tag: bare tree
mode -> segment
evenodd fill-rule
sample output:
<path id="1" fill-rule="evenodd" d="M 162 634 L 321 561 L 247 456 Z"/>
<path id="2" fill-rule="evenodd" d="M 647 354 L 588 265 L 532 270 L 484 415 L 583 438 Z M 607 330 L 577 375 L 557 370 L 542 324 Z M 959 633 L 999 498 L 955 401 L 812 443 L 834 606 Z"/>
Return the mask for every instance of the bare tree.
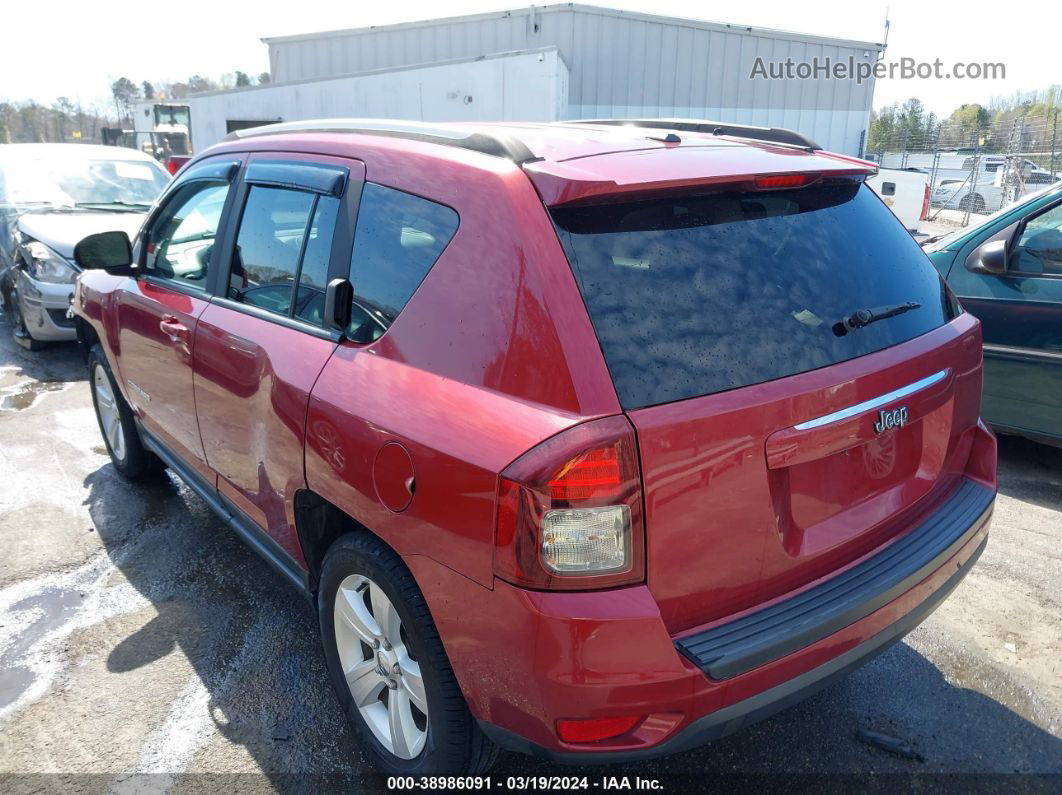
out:
<path id="1" fill-rule="evenodd" d="M 217 85 L 213 80 L 197 75 L 192 75 L 187 82 L 187 88 L 190 93 L 197 93 L 209 91 L 216 89 Z"/>
<path id="2" fill-rule="evenodd" d="M 57 139 L 60 141 L 65 141 L 67 136 L 67 131 L 69 123 L 76 111 L 76 106 L 66 97 L 58 97 L 53 105 L 53 109 L 55 113 L 55 120 L 57 131 Z"/>
<path id="3" fill-rule="evenodd" d="M 139 97 L 139 89 L 129 78 L 121 77 L 112 83 L 111 89 L 115 104 L 115 108 L 120 119 L 131 118 L 133 110 L 133 106 Z"/>

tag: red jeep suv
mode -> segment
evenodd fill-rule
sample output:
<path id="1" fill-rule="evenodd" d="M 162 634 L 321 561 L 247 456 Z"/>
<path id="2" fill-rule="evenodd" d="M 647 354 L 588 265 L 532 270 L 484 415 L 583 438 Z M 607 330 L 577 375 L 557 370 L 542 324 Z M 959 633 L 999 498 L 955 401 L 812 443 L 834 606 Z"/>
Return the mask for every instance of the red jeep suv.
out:
<path id="1" fill-rule="evenodd" d="M 131 480 L 170 468 L 317 606 L 327 666 L 346 715 L 384 769 L 401 774 L 484 771 L 500 746 L 563 761 L 604 762 L 675 752 L 729 733 L 809 694 L 883 650 L 928 615 L 968 572 L 984 546 L 996 488 L 995 438 L 979 420 L 982 361 L 979 323 L 961 309 L 917 245 L 864 181 L 874 165 L 826 152 L 792 131 L 687 121 L 611 120 L 549 124 L 436 125 L 331 120 L 268 126 L 235 134 L 185 165 L 132 242 L 120 231 L 91 236 L 77 246 L 82 275 L 73 301 L 100 425 L 116 470 Z"/>

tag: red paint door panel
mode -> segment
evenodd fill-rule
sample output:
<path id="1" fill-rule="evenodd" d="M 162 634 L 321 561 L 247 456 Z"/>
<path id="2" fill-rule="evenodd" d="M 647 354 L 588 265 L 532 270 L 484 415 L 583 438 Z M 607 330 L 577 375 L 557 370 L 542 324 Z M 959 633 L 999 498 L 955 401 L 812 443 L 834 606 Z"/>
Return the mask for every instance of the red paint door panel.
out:
<path id="1" fill-rule="evenodd" d="M 299 562 L 302 556 L 294 531 L 293 499 L 297 490 L 304 487 L 303 454 L 304 425 L 310 390 L 335 347 L 334 342 L 220 305 L 210 305 L 203 314 L 197 327 L 194 391 L 207 462 L 218 474 L 218 491 L 252 519 Z"/>
<path id="2" fill-rule="evenodd" d="M 193 391 L 192 362 L 194 334 L 198 319 L 208 305 L 208 301 L 146 279 L 130 280 L 116 296 L 121 356 L 120 361 L 121 376 L 125 382 L 125 393 L 147 430 L 209 480 L 213 480 L 206 463 L 196 418 Z"/>

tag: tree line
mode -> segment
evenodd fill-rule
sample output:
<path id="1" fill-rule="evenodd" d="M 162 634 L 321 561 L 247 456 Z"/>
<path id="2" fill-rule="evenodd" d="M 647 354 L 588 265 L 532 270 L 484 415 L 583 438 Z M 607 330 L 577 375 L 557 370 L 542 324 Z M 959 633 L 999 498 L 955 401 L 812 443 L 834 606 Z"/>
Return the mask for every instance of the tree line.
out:
<path id="1" fill-rule="evenodd" d="M 927 111 L 919 99 L 913 98 L 872 111 L 866 146 L 867 154 L 886 151 L 930 151 L 966 148 L 995 152 L 1017 151 L 1030 152 L 1049 152 L 1053 148 L 1062 150 L 1062 128 L 1059 124 L 1059 111 L 1062 107 L 1062 86 L 1054 85 L 1041 91 L 1017 93 L 1008 97 L 997 97 L 984 104 L 962 104 L 943 119 Z"/>
<path id="2" fill-rule="evenodd" d="M 137 82 L 122 76 L 110 84 L 110 101 L 98 100 L 85 105 L 63 96 L 48 106 L 32 100 L 21 102 L 0 102 L 0 143 L 69 142 L 101 143 L 103 128 L 132 128 L 132 116 L 136 103 L 141 100 L 180 101 L 195 93 L 269 84 L 270 72 L 263 72 L 255 77 L 239 70 L 214 79 L 192 74 L 187 80 L 154 83 L 145 80 Z"/>

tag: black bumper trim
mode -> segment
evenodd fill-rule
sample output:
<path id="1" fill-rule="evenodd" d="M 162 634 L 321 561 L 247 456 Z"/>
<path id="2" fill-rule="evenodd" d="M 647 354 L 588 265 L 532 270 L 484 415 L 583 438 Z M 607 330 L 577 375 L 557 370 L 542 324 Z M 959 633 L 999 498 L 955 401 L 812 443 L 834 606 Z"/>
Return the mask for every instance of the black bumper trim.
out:
<path id="1" fill-rule="evenodd" d="M 860 564 L 797 595 L 728 623 L 677 640 L 675 644 L 680 652 L 716 681 L 734 677 L 808 646 L 871 614 L 923 580 L 957 552 L 989 518 L 995 495 L 993 489 L 965 479 L 946 502 L 910 532 Z"/>
<path id="2" fill-rule="evenodd" d="M 480 720 L 478 725 L 491 740 L 505 749 L 528 754 L 555 762 L 574 764 L 617 763 L 639 761 L 685 751 L 730 734 L 770 716 L 811 696 L 881 654 L 929 616 L 957 586 L 973 567 L 987 544 L 986 537 L 970 556 L 943 585 L 898 621 L 857 646 L 825 663 L 794 678 L 749 698 L 711 713 L 697 720 L 669 739 L 655 746 L 635 750 L 586 752 L 556 751 L 544 748 L 508 730 Z"/>

